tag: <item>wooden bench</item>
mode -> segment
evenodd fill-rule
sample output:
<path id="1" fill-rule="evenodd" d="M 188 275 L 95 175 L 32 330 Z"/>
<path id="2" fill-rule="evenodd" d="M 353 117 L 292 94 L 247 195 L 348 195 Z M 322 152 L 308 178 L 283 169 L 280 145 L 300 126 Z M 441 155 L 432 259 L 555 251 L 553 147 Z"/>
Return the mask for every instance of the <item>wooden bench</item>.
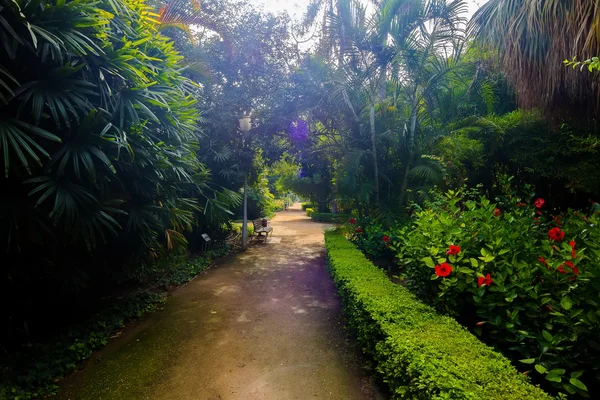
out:
<path id="1" fill-rule="evenodd" d="M 258 237 L 262 236 L 263 232 L 265 235 L 265 244 L 266 242 L 269 234 L 270 232 L 272 237 L 273 228 L 270 226 L 263 227 L 262 223 L 262 219 L 257 219 L 252 221 L 254 229 L 254 235 L 258 236 Z"/>

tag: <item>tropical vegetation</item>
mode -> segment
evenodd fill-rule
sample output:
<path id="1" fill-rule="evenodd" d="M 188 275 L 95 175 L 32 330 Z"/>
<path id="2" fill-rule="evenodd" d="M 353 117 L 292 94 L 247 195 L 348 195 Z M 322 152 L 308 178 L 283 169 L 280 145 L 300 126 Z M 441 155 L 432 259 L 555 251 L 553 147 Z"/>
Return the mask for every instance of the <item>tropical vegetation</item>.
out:
<path id="1" fill-rule="evenodd" d="M 66 336 L 71 326 L 103 312 L 105 300 L 168 282 L 183 282 L 199 269 L 181 267 L 203 250 L 205 232 L 219 245 L 238 240 L 244 182 L 248 182 L 249 218 L 268 217 L 301 197 L 306 211 L 316 222 L 345 223 L 345 235 L 369 260 L 338 262 L 333 248 L 339 244 L 355 258 L 356 252 L 339 233 L 328 235 L 330 268 L 350 314 L 350 325 L 398 397 L 478 396 L 464 379 L 456 380 L 456 393 L 431 376 L 446 365 L 419 365 L 413 349 L 422 345 L 438 356 L 429 339 L 415 334 L 426 322 L 395 302 L 401 298 L 423 309 L 438 333 L 487 354 L 481 368 L 499 368 L 518 392 L 539 393 L 514 372 L 507 360 L 553 396 L 593 397 L 599 388 L 598 353 L 599 252 L 597 211 L 600 192 L 598 110 L 598 5 L 588 1 L 489 0 L 471 16 L 467 0 L 311 0 L 302 19 L 260 11 L 247 0 L 38 0 L 0 0 L 0 189 L 0 242 L 4 253 L 0 278 L 3 287 L 0 342 L 4 360 L 14 360 L 28 343 L 35 347 Z M 384 307 L 390 318 L 411 322 L 404 329 L 373 319 Z M 242 134 L 237 119 L 250 114 L 253 129 Z M 472 364 L 456 353 L 456 374 Z M 363 297 L 386 294 L 381 304 L 366 304 Z M 454 318 L 493 349 L 482 344 L 450 318 Z M 372 333 L 391 338 L 385 345 L 368 336 Z M 391 271 L 393 283 L 369 262 Z M 414 374 L 414 381 L 398 373 L 398 365 Z M 359 281 L 361 276 L 378 276 L 366 286 Z M 415 335 L 415 342 L 401 341 L 400 335 Z M 67 373 L 60 367 L 49 382 Z M 481 387 L 496 387 L 493 378 Z M 1 371 L 14 371 L 6 361 Z M 455 354 L 451 342 L 444 351 Z M 362 316 L 373 323 L 363 327 Z"/>

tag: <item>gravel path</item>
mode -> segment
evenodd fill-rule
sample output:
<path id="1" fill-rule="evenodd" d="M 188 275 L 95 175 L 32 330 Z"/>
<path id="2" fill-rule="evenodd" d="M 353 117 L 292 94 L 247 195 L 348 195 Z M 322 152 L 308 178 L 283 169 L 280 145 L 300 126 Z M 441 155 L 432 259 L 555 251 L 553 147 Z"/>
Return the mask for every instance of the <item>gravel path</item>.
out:
<path id="1" fill-rule="evenodd" d="M 331 399 L 358 400 L 383 399 L 360 366 L 363 362 L 342 328 L 340 304 L 330 277 L 326 272 L 322 231 L 329 225 L 311 222 L 297 206 L 280 213 L 271 222 L 275 232 L 273 243 L 254 243 L 247 251 L 219 260 L 216 266 L 173 294 L 162 312 L 158 312 L 112 341 L 104 349 L 93 356 L 82 371 L 75 373 L 61 385 L 58 399 L 115 399 L 246 400 Z"/>

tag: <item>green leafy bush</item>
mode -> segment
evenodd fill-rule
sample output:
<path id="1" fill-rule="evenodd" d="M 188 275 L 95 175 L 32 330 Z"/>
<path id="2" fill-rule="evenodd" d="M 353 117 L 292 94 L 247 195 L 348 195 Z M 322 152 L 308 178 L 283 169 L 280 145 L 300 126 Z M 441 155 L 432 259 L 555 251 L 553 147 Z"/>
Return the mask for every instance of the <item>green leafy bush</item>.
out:
<path id="1" fill-rule="evenodd" d="M 544 210 L 543 199 L 534 200 L 532 188 L 525 186 L 525 193 L 520 195 L 509 190 L 493 202 L 486 198 L 449 191 L 428 209 L 417 212 L 413 225 L 395 233 L 392 248 L 396 249 L 400 264 L 406 267 L 407 284 L 421 298 L 443 311 L 456 316 L 465 324 L 512 358 L 531 365 L 533 374 L 558 390 L 587 397 L 586 385 L 599 385 L 600 345 L 598 335 L 600 331 L 600 233 L 598 216 L 587 218 L 572 210 L 564 215 L 551 217 Z"/>
<path id="2" fill-rule="evenodd" d="M 322 213 L 316 212 L 312 212 L 311 214 L 311 218 L 315 221 L 319 222 L 342 223 L 346 221 L 349 217 L 348 215 L 344 214 Z"/>
<path id="3" fill-rule="evenodd" d="M 395 238 L 395 233 L 401 229 L 391 229 L 387 227 L 382 223 L 375 219 L 366 217 L 359 220 L 352 218 L 347 219 L 346 229 L 351 242 L 372 260 L 382 259 L 386 258 L 391 259 L 395 253 L 391 247 L 391 243 Z"/>
<path id="4" fill-rule="evenodd" d="M 271 208 L 271 213 L 283 211 L 285 208 L 285 204 L 286 204 L 284 199 L 275 199 L 272 201 Z"/>
<path id="5" fill-rule="evenodd" d="M 316 211 L 312 208 L 306 208 L 305 211 L 306 211 L 306 215 L 310 217 L 311 217 L 312 213 Z"/>
<path id="6" fill-rule="evenodd" d="M 185 235 L 199 220 L 230 206 L 231 202 L 209 183 L 211 173 L 197 158 L 200 119 L 197 102 L 198 84 L 183 76 L 186 65 L 171 40 L 157 32 L 155 9 L 142 0 L 58 1 L 34 1 L 0 0 L 0 124 L 0 138 L 2 173 L 0 177 L 0 241 L 4 255 L 0 272 L 1 302 L 11 304 L 0 311 L 1 324 L 10 328 L 0 330 L 0 347 L 9 351 L 34 337 L 44 334 L 50 321 L 56 326 L 80 303 L 91 301 L 84 295 L 136 277 L 156 258 L 187 247 Z"/>
<path id="7" fill-rule="evenodd" d="M 507 359 L 481 342 L 453 319 L 436 313 L 432 308 L 418 301 L 407 289 L 394 284 L 338 231 L 325 232 L 328 265 L 340 295 L 350 330 L 356 337 L 366 353 L 373 358 L 377 371 L 389 385 L 393 398 L 430 399 L 536 399 L 551 399 L 549 395 L 529 383 L 527 377 L 517 372 Z"/>
<path id="8" fill-rule="evenodd" d="M 313 204 L 311 203 L 302 203 L 301 206 L 303 211 L 305 211 L 309 208 L 310 208 L 314 209 L 315 208 Z"/>

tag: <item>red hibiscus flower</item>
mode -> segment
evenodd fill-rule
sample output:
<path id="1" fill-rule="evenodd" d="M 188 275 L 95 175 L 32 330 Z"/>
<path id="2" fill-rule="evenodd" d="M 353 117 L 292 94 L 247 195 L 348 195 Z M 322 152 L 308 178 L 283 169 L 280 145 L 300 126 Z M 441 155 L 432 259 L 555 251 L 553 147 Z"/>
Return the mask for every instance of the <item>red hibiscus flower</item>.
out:
<path id="1" fill-rule="evenodd" d="M 359 233 L 363 233 L 363 232 L 362 228 L 358 227 L 356 231 Z"/>
<path id="2" fill-rule="evenodd" d="M 383 241 L 383 242 L 387 243 L 391 240 L 390 239 L 387 235 L 384 235 L 382 239 Z"/>
<path id="3" fill-rule="evenodd" d="M 559 228 L 557 227 L 550 229 L 548 233 L 550 240 L 554 241 L 559 242 L 563 240 L 565 233 Z"/>
<path id="4" fill-rule="evenodd" d="M 448 255 L 455 255 L 459 254 L 461 250 L 460 246 L 452 245 L 450 245 L 448 251 L 445 253 Z"/>
<path id="5" fill-rule="evenodd" d="M 562 274 L 566 274 L 568 273 L 564 268 L 564 264 L 562 264 L 558 267 L 557 271 Z"/>
<path id="6" fill-rule="evenodd" d="M 501 210 L 499 208 L 495 208 L 494 212 L 494 216 L 499 217 L 501 214 Z"/>
<path id="7" fill-rule="evenodd" d="M 435 266 L 435 273 L 436 275 L 441 277 L 445 277 L 449 276 L 452 271 L 452 266 L 447 263 L 442 263 L 442 264 Z"/>
<path id="8" fill-rule="evenodd" d="M 575 247 L 576 243 L 575 241 L 570 241 L 569 244 L 571 248 L 571 256 L 573 259 L 577 258 L 576 251 Z"/>
<path id="9" fill-rule="evenodd" d="M 484 277 L 482 276 L 478 278 L 478 287 L 481 287 L 482 285 L 489 286 L 493 283 L 493 281 L 489 273 Z"/>
<path id="10" fill-rule="evenodd" d="M 579 275 L 579 271 L 578 267 L 574 266 L 572 268 L 571 266 L 572 273 L 575 275 Z"/>
<path id="11" fill-rule="evenodd" d="M 570 268 L 573 274 L 578 275 L 579 273 L 579 271 L 578 267 L 575 266 L 573 262 L 569 261 L 566 261 L 565 264 L 566 265 Z"/>
<path id="12" fill-rule="evenodd" d="M 546 260 L 541 256 L 540 255 L 539 260 L 543 265 L 547 267 L 548 265 Z"/>
<path id="13" fill-rule="evenodd" d="M 540 215 L 544 214 L 539 210 L 538 210 L 535 212 L 539 215 Z"/>
<path id="14" fill-rule="evenodd" d="M 545 203 L 545 200 L 541 198 L 538 198 L 534 203 L 535 207 L 539 209 L 543 207 Z"/>
<path id="15" fill-rule="evenodd" d="M 349 221 L 350 224 L 353 225 L 355 224 L 356 220 L 355 218 L 350 218 Z"/>

